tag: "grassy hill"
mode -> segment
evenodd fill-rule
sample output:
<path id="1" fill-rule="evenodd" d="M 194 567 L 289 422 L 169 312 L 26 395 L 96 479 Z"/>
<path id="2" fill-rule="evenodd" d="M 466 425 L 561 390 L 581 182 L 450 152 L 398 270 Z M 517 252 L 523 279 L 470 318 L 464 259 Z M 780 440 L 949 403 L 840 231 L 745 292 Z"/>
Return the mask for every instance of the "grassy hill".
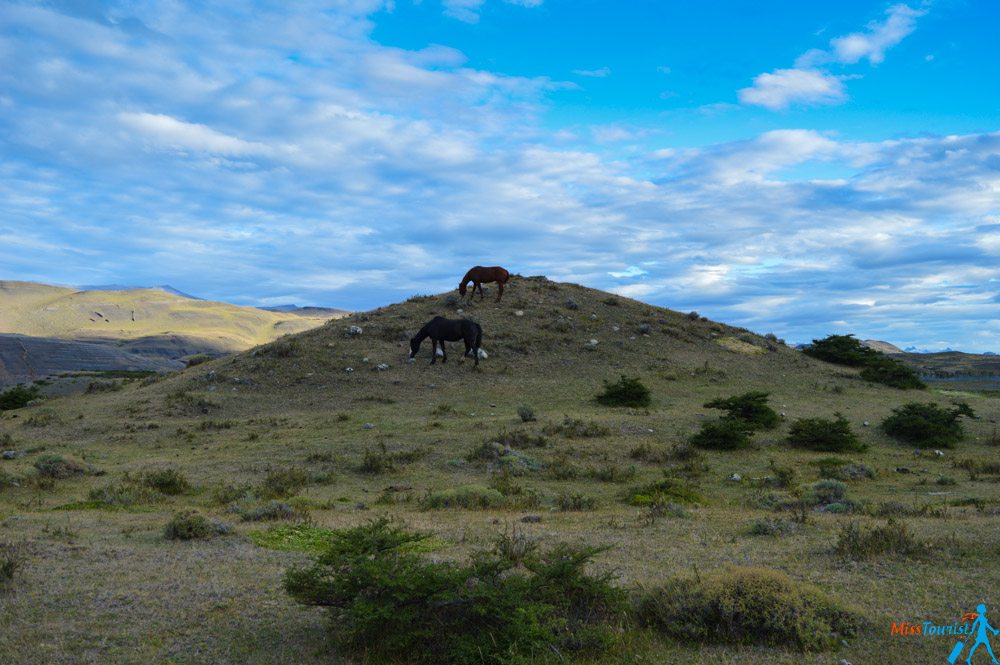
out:
<path id="1" fill-rule="evenodd" d="M 944 660 L 954 640 L 889 637 L 893 621 L 952 623 L 992 593 L 1000 580 L 999 469 L 977 463 L 997 459 L 999 401 L 975 393 L 905 392 L 866 383 L 851 369 L 826 364 L 749 331 L 590 289 L 535 277 L 514 279 L 501 304 L 458 301 L 454 295 L 425 296 L 339 320 L 156 380 L 137 381 L 6 413 L 0 422 L 1 447 L 18 453 L 0 469 L 0 542 L 18 543 L 27 558 L 0 597 L 0 659 L 18 663 L 79 662 L 349 663 L 349 655 L 334 653 L 327 614 L 292 602 L 280 586 L 285 569 L 310 561 L 308 538 L 387 514 L 434 535 L 431 558 L 455 562 L 504 535 L 551 544 L 565 540 L 606 547 L 595 563 L 625 588 L 652 587 L 677 574 L 711 574 L 734 565 L 763 567 L 815 585 L 864 616 L 869 626 L 834 653 L 807 654 L 791 648 L 683 643 L 631 624 L 608 662 L 768 663 L 912 663 Z M 915 400 L 949 407 L 956 398 L 968 402 L 979 418 L 962 420 L 967 439 L 940 455 L 899 444 L 876 427 L 896 407 Z M 728 451 L 695 451 L 686 443 L 703 424 L 720 416 L 706 401 L 761 390 L 783 420 L 777 429 L 754 434 L 752 449 Z M 429 340 L 413 363 L 407 362 L 407 339 L 433 315 L 468 316 L 482 324 L 487 357 L 476 370 L 451 343 L 448 362 L 431 365 Z M 841 413 L 868 450 L 839 456 L 791 448 L 784 439 L 799 418 L 831 418 Z M 884 525 L 888 515 L 906 524 L 919 548 L 857 560 L 834 551 L 848 525 Z M 189 542 L 166 540 L 163 529 L 176 511 L 194 510 L 232 526 L 229 535 Z M 597 405 L 594 396 L 624 375 L 637 378 L 652 390 L 649 408 L 614 408 Z M 843 470 L 838 503 L 806 501 L 830 467 Z M 666 504 L 627 500 L 666 478 L 679 490 Z M 175 495 L 154 480 L 170 471 L 190 484 Z M 473 496 L 486 507 L 453 507 L 463 497 Z M 71 468 L 57 474 L 56 455 Z"/>
<path id="2" fill-rule="evenodd" d="M 215 355 L 234 352 L 315 327 L 337 315 L 336 311 L 314 308 L 285 312 L 277 312 L 185 297 L 159 289 L 140 289 L 83 291 L 28 282 L 0 281 L 0 367 L 0 385 L 28 381 L 65 371 L 82 370 L 161 370 L 183 366 L 182 358 L 203 353 Z"/>

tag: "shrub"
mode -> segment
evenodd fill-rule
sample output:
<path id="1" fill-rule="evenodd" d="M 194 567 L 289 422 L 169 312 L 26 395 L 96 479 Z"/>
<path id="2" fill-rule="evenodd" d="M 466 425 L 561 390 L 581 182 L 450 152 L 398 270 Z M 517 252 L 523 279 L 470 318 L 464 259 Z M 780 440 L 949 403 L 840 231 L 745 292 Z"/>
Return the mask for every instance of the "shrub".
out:
<path id="1" fill-rule="evenodd" d="M 211 538 L 219 533 L 219 528 L 204 516 L 196 512 L 191 511 L 177 512 L 164 528 L 164 537 L 173 540 L 190 540 Z"/>
<path id="2" fill-rule="evenodd" d="M 604 381 L 604 390 L 596 398 L 597 402 L 603 405 L 610 406 L 637 407 L 648 407 L 651 403 L 651 395 L 649 389 L 641 383 L 638 378 L 630 378 L 622 374 L 620 380 L 613 384 Z"/>
<path id="3" fill-rule="evenodd" d="M 821 479 L 824 478 L 838 480 L 853 480 L 870 479 L 875 477 L 875 471 L 871 468 L 864 464 L 856 463 L 851 463 L 845 460 L 834 457 L 825 457 L 810 463 L 818 467 L 818 474 Z"/>
<path id="4" fill-rule="evenodd" d="M 883 356 L 879 356 L 868 363 L 862 370 L 860 374 L 861 378 L 867 381 L 878 383 L 903 390 L 914 389 L 926 389 L 926 384 L 921 380 L 916 372 L 901 361 Z"/>
<path id="5" fill-rule="evenodd" d="M 142 504 L 155 503 L 164 499 L 164 495 L 153 488 L 128 482 L 110 484 L 100 488 L 95 488 L 89 491 L 88 498 L 92 503 L 84 507 L 98 508 L 107 506 L 112 507 L 124 507 Z"/>
<path id="6" fill-rule="evenodd" d="M 798 419 L 791 425 L 788 436 L 787 441 L 791 446 L 819 451 L 836 452 L 860 452 L 867 448 L 851 430 L 849 423 L 841 414 L 837 413 L 835 420 L 816 418 Z"/>
<path id="7" fill-rule="evenodd" d="M 303 552 L 311 554 L 318 554 L 326 550 L 335 533 L 332 529 L 304 523 L 275 526 L 248 534 L 249 539 L 261 547 L 273 550 Z"/>
<path id="8" fill-rule="evenodd" d="M 796 532 L 801 528 L 801 524 L 797 522 L 783 519 L 759 519 L 752 523 L 749 530 L 750 535 L 763 536 L 782 536 L 791 534 Z"/>
<path id="9" fill-rule="evenodd" d="M 578 492 L 573 494 L 565 493 L 559 494 L 556 498 L 556 507 L 561 511 L 567 512 L 574 511 L 589 511 L 595 509 L 597 502 L 594 497 L 584 495 Z"/>
<path id="10" fill-rule="evenodd" d="M 848 559 L 861 560 L 885 554 L 908 555 L 922 551 L 925 547 L 916 540 L 905 523 L 890 518 L 885 525 L 866 528 L 854 522 L 842 526 L 835 547 L 837 554 Z"/>
<path id="11" fill-rule="evenodd" d="M 292 467 L 270 470 L 261 485 L 258 494 L 261 498 L 283 498 L 291 496 L 310 482 L 310 475 L 303 469 Z"/>
<path id="12" fill-rule="evenodd" d="M 568 438 L 596 438 L 606 436 L 610 434 L 610 430 L 607 426 L 595 421 L 586 421 L 565 416 L 562 425 L 548 424 L 542 429 L 545 433 L 550 435 L 561 434 Z"/>
<path id="13" fill-rule="evenodd" d="M 697 643 L 765 644 L 779 646 L 792 645 L 803 651 L 819 651 L 836 647 L 843 637 L 857 634 L 865 622 L 860 615 L 845 608 L 815 587 L 793 581 L 780 572 L 759 568 L 730 568 L 712 575 L 672 578 L 663 585 L 643 592 L 636 602 L 636 612 L 640 621 L 682 641 Z"/>
<path id="14" fill-rule="evenodd" d="M 826 505 L 843 502 L 846 499 L 848 488 L 842 481 L 826 479 L 812 484 L 805 492 L 803 499 L 808 505 Z"/>
<path id="15" fill-rule="evenodd" d="M 517 412 L 522 422 L 534 422 L 536 419 L 534 411 L 530 406 L 522 405 L 517 408 Z"/>
<path id="16" fill-rule="evenodd" d="M 423 507 L 427 509 L 459 508 L 466 509 L 487 509 L 503 507 L 506 503 L 503 495 L 495 489 L 479 485 L 467 485 L 445 490 L 429 493 L 422 502 Z"/>
<path id="17" fill-rule="evenodd" d="M 710 421 L 703 423 L 700 431 L 691 437 L 690 444 L 698 448 L 720 450 L 731 450 L 750 447 L 751 443 L 750 434 L 752 429 L 743 421 L 726 418 L 716 421 Z"/>
<path id="18" fill-rule="evenodd" d="M 587 575 L 583 569 L 600 549 L 559 546 L 544 553 L 524 552 L 522 569 L 507 554 L 494 550 L 475 553 L 470 564 L 425 561 L 413 549 L 429 535 L 410 532 L 381 518 L 366 525 L 336 532 L 327 550 L 309 567 L 288 570 L 284 586 L 290 595 L 302 604 L 326 607 L 331 613 L 336 646 L 373 662 L 456 663 L 519 661 L 554 651 L 571 657 L 600 654 L 609 648 L 612 638 L 608 623 L 624 613 L 624 594 L 610 585 L 607 577 Z"/>
<path id="19" fill-rule="evenodd" d="M 41 476 L 53 479 L 66 479 L 72 477 L 84 475 L 90 472 L 89 466 L 73 458 L 60 456 L 55 454 L 47 454 L 40 457 L 35 461 L 33 466 Z"/>
<path id="20" fill-rule="evenodd" d="M 2 590 L 10 584 L 18 570 L 22 567 L 26 559 L 25 550 L 24 545 L 0 542 L 0 590 Z"/>
<path id="21" fill-rule="evenodd" d="M 704 404 L 705 408 L 719 409 L 726 412 L 725 419 L 735 420 L 748 424 L 752 430 L 765 429 L 774 429 L 780 422 L 780 416 L 766 404 L 769 393 L 752 391 L 740 395 L 712 400 Z"/>
<path id="22" fill-rule="evenodd" d="M 150 488 L 167 495 L 179 495 L 190 491 L 192 487 L 190 483 L 181 471 L 171 468 L 166 469 L 146 470 L 141 473 L 138 478 L 138 482 L 146 487 Z"/>
<path id="23" fill-rule="evenodd" d="M 881 424 L 881 429 L 890 436 L 896 439 L 921 448 L 950 448 L 965 437 L 958 417 L 965 414 L 961 407 L 951 410 L 945 409 L 933 403 L 919 403 L 911 402 L 895 409 Z"/>
<path id="24" fill-rule="evenodd" d="M 662 480 L 642 486 L 630 489 L 625 495 L 625 501 L 631 505 L 644 506 L 655 504 L 679 503 L 683 504 L 702 503 L 704 499 L 685 482 L 678 479 L 667 476 L 665 472 Z"/>
<path id="25" fill-rule="evenodd" d="M 0 411 L 18 409 L 27 406 L 29 402 L 41 398 L 41 394 L 39 390 L 36 386 L 27 387 L 21 384 L 17 385 L 0 393 Z"/>
<path id="26" fill-rule="evenodd" d="M 243 521 L 248 522 L 283 520 L 301 520 L 305 518 L 306 514 L 292 505 L 283 501 L 271 500 L 260 503 L 235 503 L 230 505 L 229 510 L 239 516 Z"/>

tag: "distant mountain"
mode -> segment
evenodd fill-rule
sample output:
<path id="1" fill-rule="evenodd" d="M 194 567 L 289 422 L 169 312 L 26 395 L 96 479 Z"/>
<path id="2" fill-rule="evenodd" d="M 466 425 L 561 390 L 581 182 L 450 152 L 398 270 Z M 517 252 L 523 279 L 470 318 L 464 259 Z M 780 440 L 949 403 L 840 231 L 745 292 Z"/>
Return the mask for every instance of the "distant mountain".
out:
<path id="1" fill-rule="evenodd" d="M 905 352 L 898 347 L 888 342 L 876 340 L 865 340 L 860 342 L 865 346 L 885 354 L 901 354 Z"/>
<path id="2" fill-rule="evenodd" d="M 107 288 L 84 290 L 18 281 L 0 281 L 0 385 L 39 378 L 47 374 L 84 369 L 163 369 L 181 366 L 185 357 L 198 354 L 219 355 L 241 351 L 273 340 L 283 335 L 311 329 L 343 314 L 338 310 L 319 308 L 300 308 L 292 312 L 275 312 L 188 297 L 169 287 L 123 289 Z"/>
<path id="3" fill-rule="evenodd" d="M 326 316 L 333 318 L 343 316 L 350 312 L 347 310 L 321 307 L 307 306 L 302 307 L 292 304 L 284 305 L 261 307 L 264 311 L 278 312 L 300 316 Z"/>

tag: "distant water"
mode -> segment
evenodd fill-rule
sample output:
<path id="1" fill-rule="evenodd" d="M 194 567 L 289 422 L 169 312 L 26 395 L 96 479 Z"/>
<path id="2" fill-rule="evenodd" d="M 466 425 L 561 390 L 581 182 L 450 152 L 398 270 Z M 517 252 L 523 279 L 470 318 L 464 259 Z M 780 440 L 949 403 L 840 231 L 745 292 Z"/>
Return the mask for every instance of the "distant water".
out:
<path id="1" fill-rule="evenodd" d="M 920 378 L 931 387 L 939 389 L 953 389 L 967 391 L 1000 391 L 1000 376 L 976 375 L 960 375 L 945 377 L 940 377 L 931 375 L 927 375 Z"/>

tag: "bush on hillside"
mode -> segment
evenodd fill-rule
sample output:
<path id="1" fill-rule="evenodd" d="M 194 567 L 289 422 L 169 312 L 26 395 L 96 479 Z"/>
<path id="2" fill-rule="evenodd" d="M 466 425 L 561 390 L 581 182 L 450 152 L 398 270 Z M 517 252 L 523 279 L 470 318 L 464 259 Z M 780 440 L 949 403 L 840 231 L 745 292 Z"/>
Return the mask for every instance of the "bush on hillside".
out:
<path id="1" fill-rule="evenodd" d="M 850 428 L 849 422 L 838 412 L 835 420 L 831 420 L 820 418 L 799 419 L 791 425 L 788 436 L 787 441 L 791 446 L 819 451 L 834 452 L 859 452 L 865 450 L 866 446 L 858 438 Z"/>
<path id="2" fill-rule="evenodd" d="M 599 550 L 588 547 L 558 546 L 546 552 L 519 551 L 520 566 L 499 548 L 475 553 L 470 564 L 428 561 L 415 551 L 429 535 L 411 532 L 393 525 L 388 518 L 379 518 L 359 527 L 337 531 L 326 550 L 310 567 L 290 569 L 285 576 L 285 590 L 300 603 L 328 608 L 334 618 L 332 625 L 337 646 L 373 662 L 454 663 L 509 662 L 556 653 L 573 660 L 606 652 L 612 643 L 612 627 L 625 612 L 624 594 L 610 585 L 608 576 L 590 576 L 583 570 Z"/>
<path id="3" fill-rule="evenodd" d="M 641 407 L 648 407 L 651 403 L 651 394 L 648 388 L 640 382 L 639 378 L 630 378 L 622 375 L 619 381 L 613 384 L 604 381 L 604 390 L 596 398 L 598 403 L 608 406 Z"/>
<path id="4" fill-rule="evenodd" d="M 890 436 L 896 439 L 921 448 L 949 448 L 964 438 L 964 431 L 957 418 L 971 412 L 966 404 L 960 405 L 953 409 L 945 409 L 933 403 L 921 403 L 911 402 L 895 409 L 881 424 L 881 429 Z"/>
<path id="5" fill-rule="evenodd" d="M 733 450 L 751 447 L 751 439 L 752 427 L 742 420 L 724 418 L 722 419 L 703 423 L 701 430 L 690 438 L 690 444 L 698 448 L 717 450 Z"/>
<path id="6" fill-rule="evenodd" d="M 28 403 L 41 397 L 39 389 L 35 386 L 31 386 L 27 387 L 21 384 L 20 384 L 0 393 L 0 411 L 17 409 L 25 407 Z"/>
<path id="7" fill-rule="evenodd" d="M 762 429 L 774 429 L 780 422 L 780 416 L 766 404 L 769 393 L 752 391 L 726 398 L 718 398 L 704 404 L 705 408 L 719 409 L 726 412 L 725 418 L 739 421 L 748 424 L 753 430 Z"/>
<path id="8" fill-rule="evenodd" d="M 815 358 L 836 364 L 862 368 L 861 377 L 865 380 L 901 389 L 923 389 L 927 387 L 915 372 L 901 361 L 888 357 L 876 350 L 866 346 L 850 335 L 831 335 L 821 340 L 813 340 L 812 344 L 806 347 L 803 352 Z"/>
<path id="9" fill-rule="evenodd" d="M 914 370 L 897 360 L 883 356 L 879 356 L 863 368 L 860 375 L 864 380 L 904 390 L 913 389 L 923 389 L 927 387 Z"/>
<path id="10" fill-rule="evenodd" d="M 676 577 L 659 586 L 645 591 L 637 600 L 636 609 L 640 621 L 682 641 L 700 644 L 712 643 L 761 644 L 779 646 L 791 645 L 803 651 L 819 651 L 837 647 L 842 638 L 857 634 L 865 622 L 860 615 L 845 608 L 817 588 L 807 584 L 795 582 L 781 572 L 758 568 L 731 568 L 708 576 Z"/>

